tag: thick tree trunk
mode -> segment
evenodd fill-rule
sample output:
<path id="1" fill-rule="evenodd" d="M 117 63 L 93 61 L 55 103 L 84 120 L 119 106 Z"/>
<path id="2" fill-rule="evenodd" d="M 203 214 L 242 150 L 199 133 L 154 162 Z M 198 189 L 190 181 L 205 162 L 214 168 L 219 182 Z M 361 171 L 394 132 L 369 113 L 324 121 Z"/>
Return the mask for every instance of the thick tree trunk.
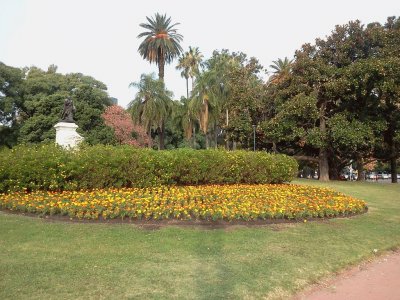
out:
<path id="1" fill-rule="evenodd" d="M 209 149 L 209 138 L 207 133 L 205 133 L 205 141 L 206 149 Z"/>
<path id="2" fill-rule="evenodd" d="M 398 182 L 397 177 L 397 161 L 395 157 L 392 157 L 390 161 L 391 169 L 391 181 L 392 183 L 396 183 Z"/>
<path id="3" fill-rule="evenodd" d="M 359 156 L 357 156 L 357 162 L 356 160 L 357 166 L 357 170 L 358 174 L 357 181 L 365 181 L 364 171 L 364 167 L 363 158 Z"/>
<path id="4" fill-rule="evenodd" d="M 327 151 L 325 149 L 321 148 L 319 154 L 319 180 L 322 181 L 329 181 L 329 172 L 328 155 Z"/>
<path id="5" fill-rule="evenodd" d="M 340 172 L 342 168 L 341 168 L 337 166 L 335 166 L 329 165 L 329 177 L 330 180 L 340 180 Z M 328 159 L 328 164 L 329 164 L 329 160 Z"/>
<path id="6" fill-rule="evenodd" d="M 329 181 L 329 169 L 328 156 L 328 152 L 325 145 L 320 148 L 319 155 L 319 180 L 322 181 Z M 325 115 L 326 105 L 326 101 L 321 104 L 320 111 L 320 118 L 319 116 L 320 124 L 320 130 L 324 137 L 326 130 L 326 124 Z"/>

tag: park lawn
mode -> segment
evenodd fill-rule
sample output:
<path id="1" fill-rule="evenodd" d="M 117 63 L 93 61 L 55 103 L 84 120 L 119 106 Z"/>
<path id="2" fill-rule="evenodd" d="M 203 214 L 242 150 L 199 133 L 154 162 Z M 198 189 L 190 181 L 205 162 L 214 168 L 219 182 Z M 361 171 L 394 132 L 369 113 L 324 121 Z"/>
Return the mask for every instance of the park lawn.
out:
<path id="1" fill-rule="evenodd" d="M 198 227 L 172 226 L 151 230 L 128 224 L 99 224 L 59 222 L 8 214 L 0 212 L 0 299 L 99 299 L 110 298 L 183 299 L 214 299 L 225 298 L 234 299 L 285 298 L 328 275 L 376 255 L 374 249 L 378 249 L 377 254 L 400 246 L 400 184 L 388 184 L 343 182 L 321 183 L 310 180 L 302 180 L 295 183 L 330 187 L 366 201 L 369 207 L 368 213 L 356 217 L 313 222 L 269 225 L 254 227 L 236 226 L 214 229 Z"/>

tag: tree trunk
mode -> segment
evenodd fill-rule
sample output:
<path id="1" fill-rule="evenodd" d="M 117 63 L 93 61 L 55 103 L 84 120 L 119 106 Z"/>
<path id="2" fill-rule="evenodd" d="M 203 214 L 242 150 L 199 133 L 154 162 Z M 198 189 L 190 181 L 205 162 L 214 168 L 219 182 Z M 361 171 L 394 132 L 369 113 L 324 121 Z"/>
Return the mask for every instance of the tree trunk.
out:
<path id="1" fill-rule="evenodd" d="M 357 170 L 358 174 L 357 181 L 365 181 L 364 171 L 364 167 L 363 158 L 359 156 L 357 156 L 357 161 L 356 159 L 357 166 Z"/>
<path id="2" fill-rule="evenodd" d="M 340 180 L 340 173 L 341 169 L 340 167 L 336 165 L 336 166 L 329 165 L 329 179 L 332 180 Z M 329 158 L 328 160 L 328 165 L 329 163 Z"/>
<path id="3" fill-rule="evenodd" d="M 161 125 L 161 127 L 159 127 L 159 150 L 163 150 L 165 149 L 164 142 L 165 129 L 164 120 Z"/>
<path id="4" fill-rule="evenodd" d="M 159 79 L 163 81 L 164 81 L 164 70 L 165 62 L 165 58 L 162 52 L 161 48 L 158 48 L 159 62 L 158 60 L 159 74 Z"/>
<path id="5" fill-rule="evenodd" d="M 275 154 L 279 152 L 277 150 L 276 143 L 274 142 L 272 142 L 272 150 L 274 154 L 275 152 Z"/>
<path id="6" fill-rule="evenodd" d="M 214 135 L 215 144 L 214 146 L 216 150 L 218 147 L 218 127 L 216 124 L 214 130 Z"/>
<path id="7" fill-rule="evenodd" d="M 233 141 L 232 146 L 232 150 L 236 150 L 237 148 L 237 142 L 235 141 Z"/>
<path id="8" fill-rule="evenodd" d="M 186 82 L 187 94 L 187 99 L 189 99 L 189 85 L 188 80 L 189 82 L 188 78 L 186 78 Z"/>
<path id="9" fill-rule="evenodd" d="M 319 180 L 322 181 L 329 181 L 329 168 L 327 151 L 323 148 L 321 148 L 319 154 Z"/>
<path id="10" fill-rule="evenodd" d="M 319 180 L 322 181 L 329 181 L 329 169 L 328 156 L 328 152 L 325 145 L 320 148 L 319 155 Z M 320 130 L 323 135 L 324 136 L 326 132 L 326 122 L 325 118 L 326 102 L 325 100 L 321 105 L 320 110 L 320 114 L 319 118 L 320 122 Z"/>
<path id="11" fill-rule="evenodd" d="M 209 149 L 209 140 L 208 135 L 209 134 L 205 133 L 205 143 L 206 149 Z"/>
<path id="12" fill-rule="evenodd" d="M 396 183 L 398 182 L 397 177 L 397 162 L 396 157 L 392 157 L 390 160 L 391 170 L 391 181 L 392 183 Z"/>
<path id="13" fill-rule="evenodd" d="M 195 135 L 196 133 L 195 124 L 193 124 L 193 128 L 192 141 L 192 148 L 195 149 Z"/>

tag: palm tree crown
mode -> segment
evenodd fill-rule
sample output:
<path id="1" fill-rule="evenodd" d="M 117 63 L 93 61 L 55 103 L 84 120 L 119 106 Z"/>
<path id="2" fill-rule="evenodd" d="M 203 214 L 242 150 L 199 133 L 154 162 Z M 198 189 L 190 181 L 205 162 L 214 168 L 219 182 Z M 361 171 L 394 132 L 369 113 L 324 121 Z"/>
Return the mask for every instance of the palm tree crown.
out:
<path id="1" fill-rule="evenodd" d="M 152 63 L 156 63 L 159 68 L 159 79 L 164 80 L 164 67 L 165 63 L 169 63 L 183 51 L 183 50 L 179 43 L 183 40 L 183 37 L 174 27 L 180 23 L 171 24 L 171 18 L 161 14 L 156 13 L 154 18 L 145 17 L 149 23 L 142 23 L 139 25 L 148 31 L 143 32 L 138 35 L 138 38 L 146 37 L 139 46 L 138 51 L 142 57 Z"/>
<path id="2" fill-rule="evenodd" d="M 285 79 L 290 74 L 292 66 L 293 60 L 289 60 L 286 56 L 283 61 L 281 58 L 276 61 L 272 61 L 274 62 L 269 67 L 273 69 L 273 74 L 270 79 L 271 84 L 272 83 L 278 83 Z"/>

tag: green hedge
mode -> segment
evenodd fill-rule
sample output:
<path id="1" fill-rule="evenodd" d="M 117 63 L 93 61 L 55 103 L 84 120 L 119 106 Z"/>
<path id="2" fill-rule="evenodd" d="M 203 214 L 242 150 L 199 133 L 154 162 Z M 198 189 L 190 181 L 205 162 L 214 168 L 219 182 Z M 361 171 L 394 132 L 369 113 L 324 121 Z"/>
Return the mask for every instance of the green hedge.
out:
<path id="1" fill-rule="evenodd" d="M 11 150 L 2 150 L 0 158 L 0 192 L 5 192 L 26 189 L 30 191 L 35 190 L 72 190 L 114 187 L 145 187 L 176 184 L 182 185 L 195 184 L 252 183 L 278 183 L 291 181 L 297 173 L 298 165 L 294 159 L 283 155 L 276 155 L 263 152 L 207 150 L 199 150 L 183 149 L 164 151 L 157 151 L 146 149 L 137 149 L 127 146 L 87 146 L 75 151 L 67 151 L 54 145 L 17 146 Z"/>

